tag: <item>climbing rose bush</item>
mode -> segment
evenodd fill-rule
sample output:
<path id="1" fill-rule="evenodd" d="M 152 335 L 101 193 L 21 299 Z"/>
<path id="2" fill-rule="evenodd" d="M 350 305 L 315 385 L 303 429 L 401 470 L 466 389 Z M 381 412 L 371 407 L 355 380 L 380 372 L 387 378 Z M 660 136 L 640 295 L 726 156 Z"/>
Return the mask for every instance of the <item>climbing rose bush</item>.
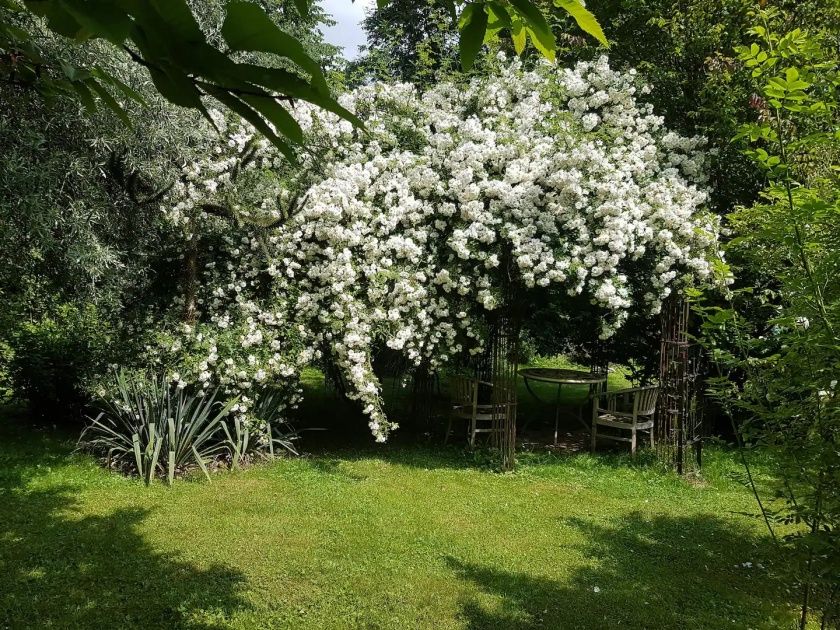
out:
<path id="1" fill-rule="evenodd" d="M 326 352 L 346 376 L 351 397 L 361 401 L 376 440 L 383 441 L 396 425 L 383 413 L 380 385 L 371 366 L 371 350 L 381 344 L 403 353 L 413 364 L 434 370 L 461 353 L 481 353 L 487 313 L 501 306 L 503 278 L 510 275 L 527 293 L 556 285 L 572 295 L 585 295 L 604 310 L 603 337 L 611 336 L 635 308 L 656 314 L 677 280 L 710 280 L 718 223 L 704 211 L 704 159 L 699 138 L 684 138 L 664 128 L 662 119 L 636 100 L 638 86 L 634 72 L 616 72 L 604 58 L 563 70 L 547 63 L 532 70 L 501 60 L 499 73 L 461 85 L 443 83 L 421 95 L 409 84 L 365 86 L 344 96 L 342 104 L 365 121 L 364 133 L 327 112 L 300 105 L 291 110 L 317 149 L 305 155 L 298 171 L 280 167 L 269 146 L 245 130 L 232 130 L 217 158 L 191 167 L 192 190 L 170 209 L 174 222 L 205 231 L 215 218 L 206 212 L 184 213 L 232 184 L 230 150 L 263 152 L 248 163 L 268 173 L 250 188 L 267 194 L 236 211 L 237 229 L 222 236 L 221 259 L 204 275 L 204 318 L 222 328 L 234 318 L 243 323 L 242 345 L 276 348 L 273 363 L 255 358 L 248 366 L 232 365 L 249 378 L 260 369 L 267 379 L 277 378 Z M 284 360 L 288 330 L 294 330 L 297 351 Z M 274 216 L 285 219 L 266 229 Z"/>

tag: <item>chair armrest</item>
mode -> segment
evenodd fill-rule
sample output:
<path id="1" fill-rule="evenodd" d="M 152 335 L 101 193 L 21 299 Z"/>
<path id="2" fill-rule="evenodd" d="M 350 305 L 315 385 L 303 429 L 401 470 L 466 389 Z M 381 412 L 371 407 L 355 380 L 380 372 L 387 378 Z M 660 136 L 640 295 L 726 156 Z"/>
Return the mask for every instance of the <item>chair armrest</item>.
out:
<path id="1" fill-rule="evenodd" d="M 613 410 L 606 409 L 598 407 L 597 411 L 606 415 L 611 415 L 621 417 L 633 418 L 633 412 L 625 412 Z"/>

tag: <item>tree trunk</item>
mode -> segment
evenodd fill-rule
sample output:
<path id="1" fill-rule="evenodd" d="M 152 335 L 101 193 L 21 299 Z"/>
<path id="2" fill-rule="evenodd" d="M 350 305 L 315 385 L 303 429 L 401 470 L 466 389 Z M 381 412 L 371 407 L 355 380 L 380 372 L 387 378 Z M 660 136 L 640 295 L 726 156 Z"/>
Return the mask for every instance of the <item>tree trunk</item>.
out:
<path id="1" fill-rule="evenodd" d="M 198 275 L 198 249 L 197 236 L 194 234 L 189 241 L 184 264 L 183 290 L 184 300 L 184 308 L 182 316 L 183 323 L 194 324 L 197 318 L 197 307 L 196 302 Z"/>

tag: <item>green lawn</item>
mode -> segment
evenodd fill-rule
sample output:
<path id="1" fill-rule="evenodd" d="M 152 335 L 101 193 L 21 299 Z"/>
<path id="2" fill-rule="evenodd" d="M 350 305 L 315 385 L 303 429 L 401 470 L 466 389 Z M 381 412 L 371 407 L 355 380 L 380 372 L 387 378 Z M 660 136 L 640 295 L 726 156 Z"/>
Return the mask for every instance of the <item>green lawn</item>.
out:
<path id="1" fill-rule="evenodd" d="M 102 469 L 90 458 L 71 454 L 73 444 L 49 432 L 24 432 L 11 418 L 0 420 L 0 627 L 17 628 L 520 628 L 778 628 L 790 625 L 795 616 L 778 574 L 780 562 L 756 518 L 750 494 L 731 477 L 738 468 L 731 453 L 709 449 L 702 483 L 690 483 L 617 456 L 526 456 L 516 474 L 497 474 L 458 447 L 400 446 L 341 448 L 300 459 L 279 461 L 236 473 L 216 475 L 212 484 L 195 480 L 150 488 Z"/>

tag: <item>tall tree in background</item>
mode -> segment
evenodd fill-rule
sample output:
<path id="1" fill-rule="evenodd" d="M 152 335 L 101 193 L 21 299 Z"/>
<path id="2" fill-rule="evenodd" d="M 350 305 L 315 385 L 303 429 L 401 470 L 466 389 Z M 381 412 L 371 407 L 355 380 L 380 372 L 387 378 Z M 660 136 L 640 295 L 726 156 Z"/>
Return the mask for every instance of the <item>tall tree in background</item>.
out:
<path id="1" fill-rule="evenodd" d="M 614 43 L 609 55 L 613 64 L 637 69 L 653 88 L 648 98 L 657 113 L 663 115 L 670 126 L 688 135 L 698 134 L 709 138 L 709 147 L 714 153 L 710 175 L 712 207 L 719 213 L 726 214 L 739 205 L 753 203 L 765 182 L 765 174 L 730 141 L 741 125 L 753 117 L 753 88 L 748 73 L 743 72 L 734 50 L 748 40 L 752 20 L 751 11 L 759 5 L 778 8 L 782 20 L 789 26 L 805 24 L 814 31 L 827 31 L 840 25 L 840 4 L 834 0 L 808 0 L 801 2 L 786 0 L 722 0 L 712 3 L 700 0 L 591 0 L 586 4 L 601 20 L 609 40 Z M 601 54 L 583 37 L 557 55 L 567 61 Z M 560 15 L 560 27 L 569 30 L 568 19 Z"/>
<path id="2" fill-rule="evenodd" d="M 357 84 L 372 80 L 414 82 L 424 86 L 430 83 L 439 72 L 457 68 L 458 60 L 458 31 L 457 24 L 451 13 L 440 3 L 435 0 L 393 0 L 381 8 L 371 7 L 361 24 L 367 36 L 367 43 L 360 58 L 348 64 L 348 77 L 351 83 Z"/>

